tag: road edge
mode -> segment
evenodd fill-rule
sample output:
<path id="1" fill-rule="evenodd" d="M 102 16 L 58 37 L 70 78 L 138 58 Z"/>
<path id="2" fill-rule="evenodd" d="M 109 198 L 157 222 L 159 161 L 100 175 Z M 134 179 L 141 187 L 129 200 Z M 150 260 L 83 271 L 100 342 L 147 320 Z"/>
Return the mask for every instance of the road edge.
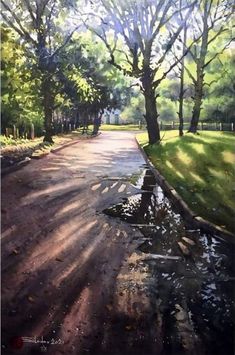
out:
<path id="1" fill-rule="evenodd" d="M 163 190 L 166 194 L 166 195 L 170 197 L 174 204 L 179 210 L 183 216 L 186 220 L 188 222 L 192 223 L 195 228 L 200 228 L 206 232 L 213 233 L 217 233 L 221 237 L 228 242 L 235 244 L 235 235 L 223 228 L 213 223 L 206 220 L 191 210 L 187 204 L 178 193 L 167 181 L 164 176 L 160 174 L 160 173 L 153 164 L 140 144 L 136 136 L 135 137 L 136 143 L 145 161 L 150 168 L 154 175 L 158 183 Z"/>

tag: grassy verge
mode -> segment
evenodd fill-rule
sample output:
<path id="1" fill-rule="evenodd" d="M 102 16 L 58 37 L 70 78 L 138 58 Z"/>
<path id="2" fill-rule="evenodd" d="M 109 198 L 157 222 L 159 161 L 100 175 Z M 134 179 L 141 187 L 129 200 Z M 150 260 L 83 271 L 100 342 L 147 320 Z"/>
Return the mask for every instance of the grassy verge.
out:
<path id="1" fill-rule="evenodd" d="M 137 139 L 144 148 L 150 159 L 159 171 L 176 190 L 190 207 L 202 217 L 235 233 L 235 225 L 234 221 L 235 211 L 235 188 L 234 184 L 235 172 L 235 137 L 233 133 L 217 132 L 200 132 L 200 135 L 187 134 L 183 137 L 179 139 L 177 131 L 167 131 L 164 136 L 160 145 L 148 145 L 147 133 L 138 134 Z"/>
<path id="2" fill-rule="evenodd" d="M 2 167 L 6 167 L 11 165 L 27 157 L 40 157 L 40 156 L 50 152 L 51 149 L 77 139 L 81 139 L 85 138 L 80 132 L 74 131 L 68 134 L 64 134 L 53 136 L 54 143 L 53 145 L 45 144 L 43 141 L 43 137 L 37 138 L 33 140 L 23 139 L 18 139 L 14 140 L 13 138 L 7 138 L 3 136 L 0 136 L 1 148 L 1 163 Z"/>

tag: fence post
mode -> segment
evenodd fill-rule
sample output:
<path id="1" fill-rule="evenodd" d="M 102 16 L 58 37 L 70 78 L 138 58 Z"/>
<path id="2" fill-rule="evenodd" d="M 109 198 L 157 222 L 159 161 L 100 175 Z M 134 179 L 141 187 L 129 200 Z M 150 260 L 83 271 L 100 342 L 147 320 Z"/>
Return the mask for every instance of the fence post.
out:
<path id="1" fill-rule="evenodd" d="M 73 125 L 73 129 L 75 132 L 76 127 L 75 122 Z"/>
<path id="2" fill-rule="evenodd" d="M 231 131 L 235 130 L 234 129 L 234 125 L 232 121 L 231 123 Z"/>
<path id="3" fill-rule="evenodd" d="M 17 138 L 16 135 L 16 127 L 17 126 L 13 125 L 13 138 L 16 139 Z"/>
<path id="4" fill-rule="evenodd" d="M 62 122 L 61 127 L 61 133 L 65 132 L 64 131 L 64 126 Z"/>
<path id="5" fill-rule="evenodd" d="M 174 121 L 172 121 L 172 129 L 174 129 Z"/>
<path id="6" fill-rule="evenodd" d="M 35 135 L 34 124 L 33 123 L 31 124 L 30 137 L 33 141 L 35 137 Z"/>
<path id="7" fill-rule="evenodd" d="M 6 137 L 9 137 L 9 128 L 6 128 Z"/>
<path id="8" fill-rule="evenodd" d="M 201 130 L 203 130 L 203 122 L 201 122 Z"/>
<path id="9" fill-rule="evenodd" d="M 70 133 L 72 129 L 71 127 L 71 123 L 69 123 L 69 129 Z"/>
<path id="10" fill-rule="evenodd" d="M 16 137 L 19 138 L 19 128 L 16 128 Z"/>
<path id="11" fill-rule="evenodd" d="M 221 132 L 223 128 L 222 126 L 222 123 L 219 124 L 220 130 Z"/>

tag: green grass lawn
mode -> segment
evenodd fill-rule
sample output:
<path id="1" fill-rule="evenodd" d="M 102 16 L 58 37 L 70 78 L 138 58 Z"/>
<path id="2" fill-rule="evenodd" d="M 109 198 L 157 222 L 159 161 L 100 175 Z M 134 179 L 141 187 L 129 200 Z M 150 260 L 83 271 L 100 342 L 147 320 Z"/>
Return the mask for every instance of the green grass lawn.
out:
<path id="1" fill-rule="evenodd" d="M 109 124 L 111 125 L 106 124 L 102 124 L 100 127 L 100 131 L 115 131 L 113 130 L 122 131 L 138 131 L 140 130 L 138 125 L 131 124 L 127 125 L 117 125 Z M 144 125 L 143 128 L 144 130 Z"/>
<path id="2" fill-rule="evenodd" d="M 206 219 L 235 233 L 235 138 L 234 133 L 216 132 L 200 132 L 200 135 L 187 134 L 183 137 L 179 139 L 177 131 L 166 131 L 164 136 L 160 145 L 148 145 L 147 133 L 142 133 L 137 135 L 137 139 L 144 148 L 150 159 L 159 171 L 176 190 L 190 207 L 194 211 Z"/>

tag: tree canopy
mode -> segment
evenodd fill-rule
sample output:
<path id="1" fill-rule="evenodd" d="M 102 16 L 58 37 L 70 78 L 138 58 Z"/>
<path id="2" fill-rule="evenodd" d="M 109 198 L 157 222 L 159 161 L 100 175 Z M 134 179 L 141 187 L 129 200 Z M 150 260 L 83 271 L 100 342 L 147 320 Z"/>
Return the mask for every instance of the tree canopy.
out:
<path id="1" fill-rule="evenodd" d="M 178 112 L 181 124 L 181 133 L 183 128 L 183 119 L 189 120 L 192 109 L 191 131 L 196 132 L 200 116 L 206 119 L 234 120 L 233 108 L 234 104 L 233 96 L 234 90 L 232 82 L 234 61 L 233 31 L 234 23 L 232 0 L 217 1 L 213 0 L 191 1 L 180 0 L 174 1 L 132 0 L 128 1 L 118 0 L 68 1 L 42 0 L 33 2 L 16 0 L 2 0 L 2 95 L 3 131 L 9 124 L 26 125 L 34 122 L 40 131 L 45 128 L 45 140 L 52 141 L 54 113 L 60 112 L 70 116 L 75 112 L 81 117 L 97 115 L 100 109 L 120 108 L 132 116 L 145 117 L 150 143 L 160 142 L 159 115 L 161 120 L 176 118 Z M 143 94 L 143 100 L 136 97 Z M 181 105 L 176 107 L 179 99 Z"/>

